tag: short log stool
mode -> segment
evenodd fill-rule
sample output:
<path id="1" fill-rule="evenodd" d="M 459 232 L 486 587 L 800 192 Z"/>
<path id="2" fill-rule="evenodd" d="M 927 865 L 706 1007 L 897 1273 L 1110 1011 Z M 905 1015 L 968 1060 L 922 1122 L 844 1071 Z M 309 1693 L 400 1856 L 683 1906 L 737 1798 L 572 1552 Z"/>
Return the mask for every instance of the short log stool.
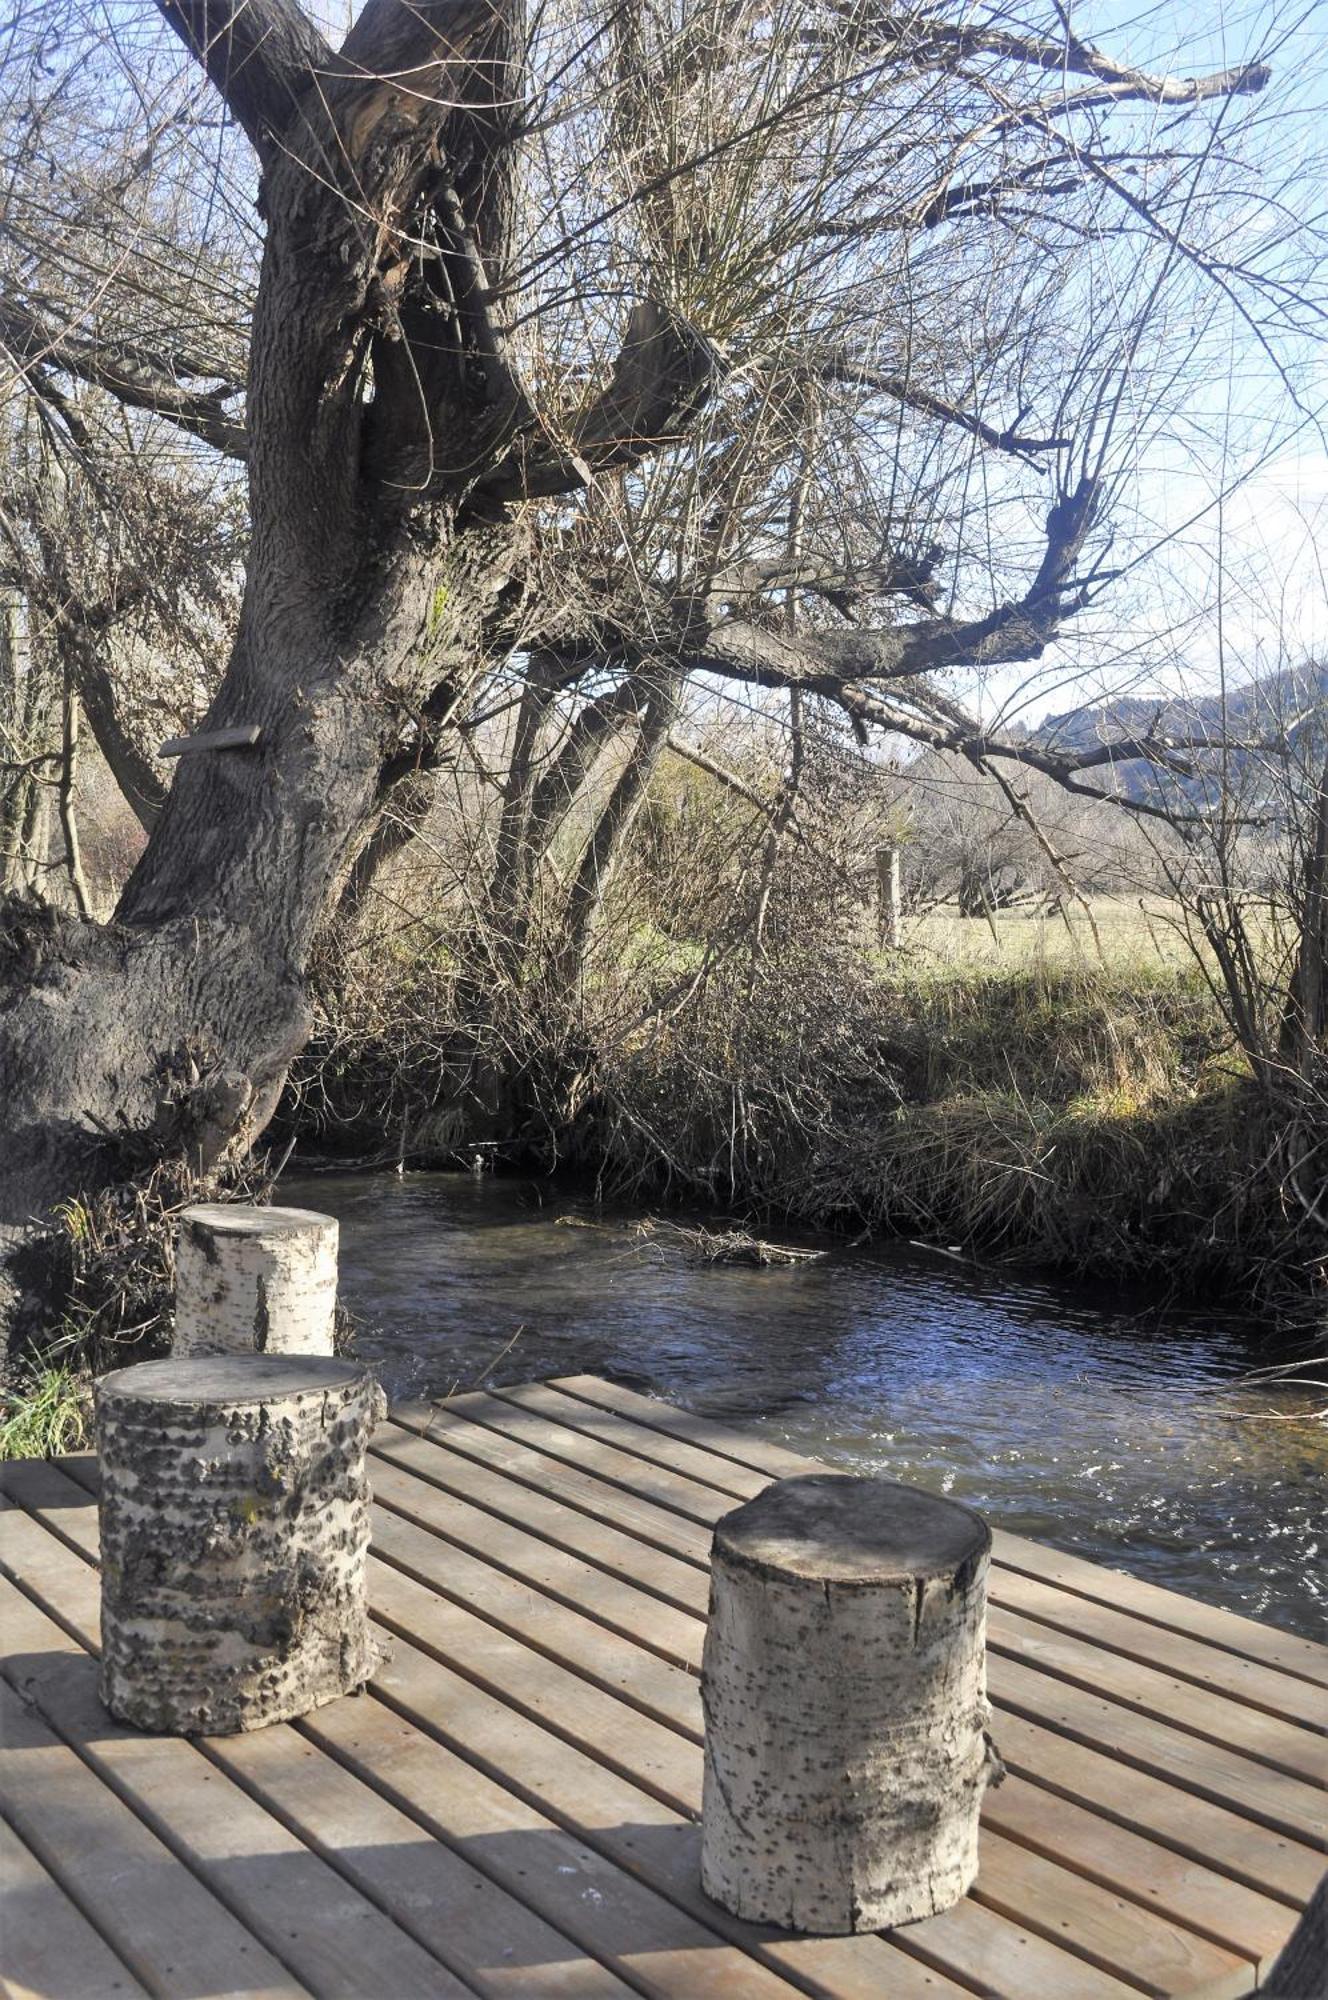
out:
<path id="1" fill-rule="evenodd" d="M 334 1217 L 296 1208 L 206 1204 L 184 1209 L 178 1225 L 176 1244 L 176 1312 L 173 1351 L 178 1356 L 276 1352 L 333 1354 L 337 1282 L 338 1224 Z"/>
<path id="2" fill-rule="evenodd" d="M 985 1733 L 985 1595 L 991 1536 L 982 1518 L 954 1502 L 884 1480 L 819 1473 L 780 1481 L 717 1523 L 712 1548 L 712 1583 L 703 1672 L 706 1749 L 703 1803 L 702 1886 L 710 1897 L 741 1918 L 833 1936 L 885 1928 L 937 1913 L 960 1899 L 976 1878 L 978 1813 L 984 1789 L 1002 1769 Z"/>
<path id="3" fill-rule="evenodd" d="M 364 1367 L 323 1357 L 250 1357 L 146 1363 L 106 1375 L 96 1385 L 102 1563 L 101 1698 L 113 1715 L 144 1729 L 171 1734 L 233 1733 L 288 1719 L 365 1685 L 377 1661 L 367 1621 L 365 1567 L 370 1525 L 365 1446 L 386 1405 L 376 1382 Z"/>

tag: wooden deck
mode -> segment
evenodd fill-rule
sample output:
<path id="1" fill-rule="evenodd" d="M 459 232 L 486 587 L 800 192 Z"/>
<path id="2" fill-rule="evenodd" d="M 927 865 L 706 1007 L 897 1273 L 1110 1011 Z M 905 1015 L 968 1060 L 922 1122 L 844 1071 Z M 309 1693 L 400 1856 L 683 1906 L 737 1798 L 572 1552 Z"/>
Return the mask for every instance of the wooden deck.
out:
<path id="1" fill-rule="evenodd" d="M 988 1797 L 978 1888 L 955 1910 L 889 1935 L 825 1941 L 760 1930 L 726 1917 L 697 1886 L 702 1749 L 698 1686 L 710 1522 L 768 1480 L 810 1462 L 591 1377 L 396 1409 L 376 1438 L 372 1607 L 392 1651 L 369 1693 L 251 1736 L 193 1741 L 149 1737 L 110 1724 L 95 1697 L 98 1597 L 94 1460 L 0 1467 L 0 1600 L 5 1638 L 0 1804 L 6 1894 L 0 1989 L 50 2000 L 120 1996 L 337 1995 L 357 2000 L 484 1995 L 596 2000 L 633 1993 L 683 2000 L 772 2000 L 795 1993 L 869 2000 L 1123 2000 L 1132 1995 L 1240 1996 L 1257 1989 L 1322 1872 L 1328 1649 L 1002 1533 L 992 1575 L 989 1676 L 1007 1782 Z"/>

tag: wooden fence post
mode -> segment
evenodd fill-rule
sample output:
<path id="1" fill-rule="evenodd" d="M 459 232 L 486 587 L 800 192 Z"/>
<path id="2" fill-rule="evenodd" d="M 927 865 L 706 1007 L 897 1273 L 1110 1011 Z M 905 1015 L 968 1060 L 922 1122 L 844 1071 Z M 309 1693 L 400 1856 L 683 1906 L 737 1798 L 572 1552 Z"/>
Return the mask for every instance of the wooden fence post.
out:
<path id="1" fill-rule="evenodd" d="M 901 851 L 897 845 L 882 845 L 876 851 L 878 906 L 878 933 L 881 948 L 898 949 L 901 939 L 902 899 Z"/>

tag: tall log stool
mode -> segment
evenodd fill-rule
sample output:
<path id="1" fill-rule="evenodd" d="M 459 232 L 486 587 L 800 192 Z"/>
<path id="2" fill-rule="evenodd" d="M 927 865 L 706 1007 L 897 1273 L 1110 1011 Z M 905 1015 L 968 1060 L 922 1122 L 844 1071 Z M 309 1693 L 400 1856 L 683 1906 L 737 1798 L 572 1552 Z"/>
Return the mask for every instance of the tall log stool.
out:
<path id="1" fill-rule="evenodd" d="M 703 1669 L 706 1750 L 703 1802 L 702 1886 L 711 1897 L 741 1918 L 833 1936 L 889 1927 L 939 1912 L 961 1898 L 977 1876 L 977 1817 L 983 1791 L 1002 1769 L 985 1731 L 985 1595 L 991 1536 L 982 1518 L 954 1502 L 884 1480 L 821 1473 L 782 1480 L 720 1520 L 713 1535 L 711 1596 Z"/>
<path id="2" fill-rule="evenodd" d="M 369 1535 L 366 1442 L 386 1409 L 382 1393 L 366 1368 L 330 1358 L 251 1356 L 146 1363 L 109 1374 L 96 1384 L 97 1440 L 101 1471 L 102 1619 L 101 1698 L 114 1716 L 158 1733 L 233 1733 L 288 1719 L 365 1685 L 378 1660 L 366 1617 L 365 1566 Z"/>
<path id="3" fill-rule="evenodd" d="M 230 1353 L 332 1353 L 337 1292 L 338 1223 L 334 1217 L 303 1209 L 202 1203 L 183 1210 L 176 1237 L 176 1312 L 173 1353 L 190 1357 Z"/>

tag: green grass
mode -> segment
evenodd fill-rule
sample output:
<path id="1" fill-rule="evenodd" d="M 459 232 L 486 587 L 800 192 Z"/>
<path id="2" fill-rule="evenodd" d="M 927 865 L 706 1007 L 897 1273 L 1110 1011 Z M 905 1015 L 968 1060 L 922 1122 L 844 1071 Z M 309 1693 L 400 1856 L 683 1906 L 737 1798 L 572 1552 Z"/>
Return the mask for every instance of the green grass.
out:
<path id="1" fill-rule="evenodd" d="M 16 1372 L 0 1404 L 0 1460 L 53 1457 L 83 1449 L 91 1438 L 91 1393 L 89 1377 L 67 1364 L 32 1364 Z"/>

